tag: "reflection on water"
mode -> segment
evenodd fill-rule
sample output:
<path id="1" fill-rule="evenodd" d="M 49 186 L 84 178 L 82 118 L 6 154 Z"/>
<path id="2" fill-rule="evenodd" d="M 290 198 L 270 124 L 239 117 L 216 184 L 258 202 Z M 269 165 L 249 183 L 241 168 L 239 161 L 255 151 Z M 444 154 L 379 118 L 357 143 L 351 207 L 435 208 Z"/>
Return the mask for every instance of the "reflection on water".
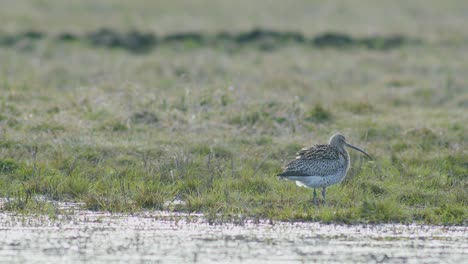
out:
<path id="1" fill-rule="evenodd" d="M 353 263 L 462 263 L 468 258 L 468 227 L 459 227 L 387 225 L 359 225 L 355 226 L 335 225 L 325 225 L 317 223 L 257 223 L 210 225 L 199 216 L 190 216 L 179 214 L 156 212 L 134 215 L 119 215 L 84 211 L 80 211 L 71 216 L 62 215 L 53 221 L 45 217 L 32 217 L 18 216 L 8 213 L 0 213 L 0 263 L 42 263 L 87 262 L 100 263 L 111 262 L 152 263 L 208 263 L 212 262 L 243 263 L 284 262 L 308 263 L 312 262 Z"/>

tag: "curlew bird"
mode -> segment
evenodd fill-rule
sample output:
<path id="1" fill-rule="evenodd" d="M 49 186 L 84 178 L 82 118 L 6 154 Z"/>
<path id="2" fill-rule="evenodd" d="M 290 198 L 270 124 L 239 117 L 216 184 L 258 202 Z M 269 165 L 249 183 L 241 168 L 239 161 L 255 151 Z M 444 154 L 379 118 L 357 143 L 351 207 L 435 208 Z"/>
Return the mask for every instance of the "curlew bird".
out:
<path id="1" fill-rule="evenodd" d="M 305 148 L 299 151 L 295 160 L 290 161 L 286 166 L 284 172 L 278 174 L 279 178 L 295 181 L 298 186 L 313 188 L 313 202 L 317 206 L 317 199 L 316 188 L 322 188 L 322 194 L 325 204 L 326 187 L 338 183 L 344 179 L 350 166 L 350 160 L 349 155 L 344 146 L 354 149 L 363 153 L 370 158 L 370 156 L 364 151 L 348 143 L 343 135 L 338 133 L 329 138 L 329 144 L 315 145 L 309 148 Z"/>

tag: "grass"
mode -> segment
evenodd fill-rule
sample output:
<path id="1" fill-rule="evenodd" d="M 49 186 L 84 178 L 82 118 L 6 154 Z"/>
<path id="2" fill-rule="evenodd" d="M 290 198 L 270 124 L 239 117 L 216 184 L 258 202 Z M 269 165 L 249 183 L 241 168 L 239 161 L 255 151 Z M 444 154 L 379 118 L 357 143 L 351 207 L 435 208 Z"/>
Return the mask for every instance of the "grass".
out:
<path id="1" fill-rule="evenodd" d="M 358 6 L 337 2 L 331 10 L 329 3 L 300 1 L 284 7 L 280 1 L 264 6 L 255 2 L 248 10 L 240 3 L 229 3 L 229 12 L 217 1 L 185 8 L 169 2 L 148 3 L 121 1 L 112 6 L 106 1 L 83 1 L 67 6 L 60 1 L 47 0 L 28 5 L 14 1 L 6 1 L 7 8 L 0 10 L 0 20 L 11 33 L 37 30 L 49 33 L 46 37 L 23 39 L 11 45 L 0 45 L 0 194 L 8 200 L 1 209 L 21 212 L 55 214 L 57 210 L 46 201 L 36 199 L 39 195 L 51 200 L 84 202 L 86 209 L 116 212 L 135 212 L 143 210 L 170 210 L 184 212 L 201 212 L 212 222 L 236 220 L 240 218 L 351 223 L 386 223 L 467 224 L 468 214 L 468 103 L 467 80 L 468 63 L 459 58 L 468 51 L 462 36 L 467 36 L 465 12 L 468 7 L 463 1 L 452 1 L 443 5 L 436 1 L 431 4 L 397 1 L 386 8 L 375 6 L 373 1 Z M 399 32 L 422 42 L 390 49 L 369 49 L 364 46 L 319 48 L 299 43 L 257 43 L 261 46 L 273 44 L 274 49 L 264 49 L 254 45 L 238 47 L 184 43 L 160 45 L 142 54 L 101 46 L 97 47 L 82 41 L 58 41 L 48 36 L 70 31 L 82 34 L 97 30 L 96 25 L 123 32 L 132 28 L 163 34 L 194 31 L 214 34 L 219 31 L 247 32 L 258 27 L 285 31 L 296 31 L 308 36 L 330 31 L 344 32 L 356 38 L 366 38 L 368 34 L 386 36 Z M 301 147 L 315 143 L 324 143 L 335 131 L 342 131 L 351 143 L 363 148 L 375 158 L 372 162 L 351 151 L 352 167 L 343 183 L 328 188 L 327 206 L 312 207 L 312 191 L 278 179 L 276 175 Z M 300 10 L 329 10 L 326 16 L 320 12 L 313 16 Z M 204 15 L 199 19 L 185 13 L 186 9 Z M 250 19 L 251 9 L 261 14 L 256 21 Z M 98 10 L 113 14 L 102 21 Z M 432 19 L 436 9 L 445 19 Z M 49 10 L 47 16 L 36 14 L 42 8 Z M 130 15 L 135 10 L 141 11 L 138 19 Z M 366 14 L 367 21 L 351 19 Z M 413 21 L 415 16 L 422 28 L 415 28 Z M 162 12 L 159 17 L 146 10 Z"/>

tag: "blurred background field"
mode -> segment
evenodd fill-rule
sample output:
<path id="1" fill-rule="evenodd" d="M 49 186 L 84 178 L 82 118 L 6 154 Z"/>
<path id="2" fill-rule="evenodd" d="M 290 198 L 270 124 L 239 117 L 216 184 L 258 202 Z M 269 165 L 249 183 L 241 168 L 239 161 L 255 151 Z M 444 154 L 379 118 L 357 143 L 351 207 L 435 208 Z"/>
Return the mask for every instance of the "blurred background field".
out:
<path id="1" fill-rule="evenodd" d="M 319 220 L 327 222 L 410 222 L 466 225 L 468 196 L 468 26 L 468 3 L 464 1 L 254 1 L 21 1 L 2 0 L 0 13 L 0 186 L 3 210 L 55 215 L 59 212 L 48 200 L 83 202 L 88 209 L 130 212 L 146 209 L 204 213 L 212 222 L 247 218 L 264 218 L 284 220 Z M 370 161 L 352 152 L 353 167 L 344 183 L 328 188 L 328 205 L 313 208 L 311 191 L 277 179 L 276 175 L 302 146 L 324 142 L 337 130 L 346 135 L 349 142 L 366 150 L 376 160 Z"/>

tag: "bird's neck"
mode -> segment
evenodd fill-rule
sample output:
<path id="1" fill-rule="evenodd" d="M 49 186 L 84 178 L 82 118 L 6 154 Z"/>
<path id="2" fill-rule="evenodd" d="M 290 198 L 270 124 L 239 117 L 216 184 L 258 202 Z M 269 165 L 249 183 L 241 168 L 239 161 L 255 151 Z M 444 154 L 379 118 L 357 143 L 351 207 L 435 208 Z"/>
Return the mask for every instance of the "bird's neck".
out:
<path id="1" fill-rule="evenodd" d="M 349 154 L 345 148 L 339 148 L 340 155 L 343 155 L 341 156 L 345 159 L 346 169 L 348 170 L 350 166 L 350 161 Z"/>

